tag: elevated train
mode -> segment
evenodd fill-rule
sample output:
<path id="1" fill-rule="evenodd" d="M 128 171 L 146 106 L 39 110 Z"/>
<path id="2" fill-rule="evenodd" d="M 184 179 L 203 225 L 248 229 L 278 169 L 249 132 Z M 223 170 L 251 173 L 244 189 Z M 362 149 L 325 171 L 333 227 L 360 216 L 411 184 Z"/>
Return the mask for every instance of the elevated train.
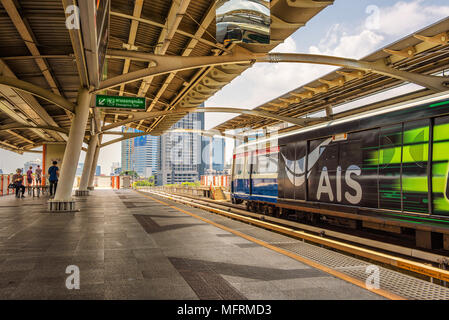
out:
<path id="1" fill-rule="evenodd" d="M 372 217 L 415 223 L 441 223 L 449 229 L 449 94 L 439 94 L 431 96 L 300 129 L 240 145 L 234 150 L 231 186 L 231 199 L 233 203 L 245 202 L 248 210 L 259 213 L 312 222 L 324 219 L 329 223 L 356 228 L 369 225 Z M 401 229 L 397 228 L 396 233 L 401 233 Z M 449 239 L 449 235 L 445 235 L 445 241 Z"/>

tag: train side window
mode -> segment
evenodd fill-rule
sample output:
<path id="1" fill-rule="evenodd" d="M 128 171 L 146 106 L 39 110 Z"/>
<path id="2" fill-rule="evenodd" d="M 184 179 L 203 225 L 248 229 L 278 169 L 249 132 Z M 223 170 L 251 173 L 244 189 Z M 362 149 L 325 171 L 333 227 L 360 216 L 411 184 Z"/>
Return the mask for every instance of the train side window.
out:
<path id="1" fill-rule="evenodd" d="M 449 116 L 441 117 L 435 119 L 433 130 L 432 161 L 432 188 L 433 210 L 433 214 L 440 215 L 449 216 L 449 136 Z"/>
<path id="2" fill-rule="evenodd" d="M 402 188 L 403 192 L 402 197 L 404 211 L 408 211 L 422 213 L 429 213 L 428 198 L 428 170 L 427 172 L 428 163 L 430 123 L 429 120 L 421 120 L 404 123 L 403 144 L 402 167 Z"/>
<path id="3" fill-rule="evenodd" d="M 337 146 L 336 144 L 325 147 L 325 151 L 323 152 L 323 156 L 320 162 L 322 162 L 322 167 L 325 166 L 331 171 L 336 170 L 336 169 L 338 165 L 338 144 Z"/>
<path id="4" fill-rule="evenodd" d="M 381 209 L 402 210 L 401 187 L 401 173 L 402 143 L 403 125 L 399 124 L 390 126 L 381 128 L 379 139 L 380 143 L 379 148 L 379 169 L 378 167 L 379 174 L 378 178 L 379 192 L 379 204 Z"/>
<path id="5" fill-rule="evenodd" d="M 243 172 L 244 157 L 240 155 L 236 155 L 235 166 L 235 174 L 241 176 Z"/>
<path id="6" fill-rule="evenodd" d="M 259 157 L 257 153 L 255 151 L 252 155 L 252 174 L 256 174 L 260 173 L 259 162 Z"/>
<path id="7" fill-rule="evenodd" d="M 246 162 L 245 167 L 246 167 L 245 174 L 249 175 L 248 176 L 253 173 L 253 171 L 256 166 L 254 165 L 257 158 L 256 157 L 254 152 L 248 152 L 246 156 L 245 157 Z"/>
<path id="8" fill-rule="evenodd" d="M 273 163 L 272 154 L 268 153 L 264 154 L 261 154 L 258 156 L 257 163 L 258 168 L 257 169 L 259 173 L 264 174 L 273 173 L 277 172 L 275 167 L 274 166 L 275 163 Z M 276 163 L 277 161 L 277 154 L 276 156 Z"/>
<path id="9" fill-rule="evenodd" d="M 352 141 L 344 142 L 339 144 L 340 149 L 340 153 L 339 155 L 340 159 L 339 164 L 341 167 L 345 169 L 352 165 L 361 166 L 362 162 L 362 142 L 359 140 L 354 140 Z"/>

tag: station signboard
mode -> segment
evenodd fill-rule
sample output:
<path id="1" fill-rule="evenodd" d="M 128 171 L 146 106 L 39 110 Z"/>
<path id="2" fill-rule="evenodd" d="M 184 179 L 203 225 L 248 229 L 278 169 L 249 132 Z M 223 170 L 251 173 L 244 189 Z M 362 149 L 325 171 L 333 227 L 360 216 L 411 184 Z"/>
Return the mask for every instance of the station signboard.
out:
<path id="1" fill-rule="evenodd" d="M 100 95 L 96 95 L 96 107 L 103 108 L 115 108 L 119 109 L 142 110 L 146 110 L 146 98 L 140 97 L 132 97 L 116 96 Z"/>

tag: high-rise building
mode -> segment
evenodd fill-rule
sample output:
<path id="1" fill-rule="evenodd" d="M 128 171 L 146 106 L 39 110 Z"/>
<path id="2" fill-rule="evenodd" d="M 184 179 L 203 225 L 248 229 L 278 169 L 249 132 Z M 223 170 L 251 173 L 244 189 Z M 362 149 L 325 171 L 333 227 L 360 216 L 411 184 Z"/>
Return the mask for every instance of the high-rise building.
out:
<path id="1" fill-rule="evenodd" d="M 218 174 L 222 174 L 224 170 L 225 162 L 225 141 L 224 137 L 215 136 L 213 137 L 203 137 L 203 148 L 202 155 L 203 161 L 205 164 L 203 176 L 205 174 L 209 175 Z"/>
<path id="2" fill-rule="evenodd" d="M 166 133 L 161 136 L 160 143 L 160 165 L 157 177 L 157 184 L 161 185 L 170 184 L 178 184 L 184 182 L 192 182 L 199 181 L 204 169 L 205 164 L 202 158 L 203 140 L 201 134 L 194 130 L 204 130 L 204 113 L 190 113 L 179 121 Z"/>
<path id="3" fill-rule="evenodd" d="M 141 176 L 145 177 L 156 176 L 156 181 L 158 185 L 172 184 L 179 184 L 185 182 L 192 182 L 199 181 L 201 176 L 206 174 L 206 170 L 210 169 L 210 161 L 212 161 L 212 169 L 213 173 L 223 173 L 225 162 L 225 139 L 220 137 L 208 138 L 203 138 L 199 131 L 204 129 L 204 113 L 190 113 L 179 121 L 165 133 L 159 137 L 146 135 L 132 139 L 126 140 L 122 142 L 122 164 L 121 171 L 135 171 Z M 141 132 L 135 129 L 123 128 L 122 131 L 127 132 Z M 209 146 L 212 142 L 212 152 L 209 152 Z"/>
<path id="4" fill-rule="evenodd" d="M 76 176 L 82 176 L 83 171 L 84 167 L 84 163 L 78 163 L 77 169 L 76 172 Z M 102 175 L 101 174 L 101 166 L 99 165 L 98 164 L 95 171 L 95 175 L 98 176 Z"/>
<path id="5" fill-rule="evenodd" d="M 149 177 L 155 174 L 159 166 L 159 137 L 146 135 L 135 138 L 122 141 L 122 171 L 135 171 L 140 176 L 145 177 Z M 137 133 L 141 131 L 135 129 L 123 128 L 122 131 L 127 132 Z"/>
<path id="6" fill-rule="evenodd" d="M 159 137 L 149 135 L 145 135 L 134 139 L 134 151 L 132 157 L 133 168 L 132 170 L 137 172 L 138 175 L 144 177 L 149 177 L 153 176 L 156 172 L 159 165 L 158 161 L 159 155 Z"/>
<path id="7" fill-rule="evenodd" d="M 126 139 L 121 142 L 121 155 L 122 171 L 131 171 L 132 169 L 132 156 L 134 149 L 134 144 L 133 139 Z M 137 131 L 136 129 L 126 127 L 122 127 L 122 132 L 126 132 L 133 133 Z"/>

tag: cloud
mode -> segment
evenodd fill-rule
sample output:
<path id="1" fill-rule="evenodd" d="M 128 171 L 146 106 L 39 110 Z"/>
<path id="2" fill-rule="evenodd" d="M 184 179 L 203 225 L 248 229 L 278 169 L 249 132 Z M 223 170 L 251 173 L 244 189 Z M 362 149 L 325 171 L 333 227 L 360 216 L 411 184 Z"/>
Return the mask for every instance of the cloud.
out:
<path id="1" fill-rule="evenodd" d="M 428 1 L 422 0 L 414 0 L 410 1 L 397 1 L 392 5 L 383 7 L 375 6 L 368 6 L 366 12 L 368 17 L 357 25 L 345 23 L 338 23 L 331 26 L 327 31 L 324 37 L 316 44 L 309 47 L 308 52 L 314 54 L 320 54 L 338 56 L 359 59 L 379 49 L 383 46 L 439 20 L 449 15 L 449 6 L 427 5 Z M 334 67 L 314 65 L 296 64 L 256 64 L 206 102 L 208 107 L 219 106 L 252 109 L 289 91 L 307 83 L 335 69 Z M 224 114 L 206 114 L 206 128 L 211 128 L 234 117 L 236 115 Z M 297 45 L 291 36 L 274 50 L 278 52 L 293 53 L 297 52 Z"/>
<path id="2" fill-rule="evenodd" d="M 346 32 L 336 28 L 332 34 L 328 35 L 330 39 L 328 42 L 326 37 L 318 46 L 310 46 L 309 52 L 313 54 L 321 54 L 342 57 L 360 59 L 372 52 L 384 42 L 385 38 L 381 35 L 377 34 L 370 30 L 363 30 L 357 34 L 347 34 Z M 338 41 L 334 40 L 338 37 Z"/>
<path id="3" fill-rule="evenodd" d="M 438 6 L 434 5 L 430 6 L 423 0 L 417 0 L 409 2 L 400 1 L 389 7 L 379 8 L 379 23 L 376 31 L 382 34 L 401 37 L 416 31 L 438 20 L 449 16 L 449 6 Z"/>
<path id="4" fill-rule="evenodd" d="M 247 70 L 230 84 L 217 93 L 206 102 L 206 106 L 211 107 L 231 107 L 247 109 L 252 109 L 284 93 L 294 89 L 300 85 L 308 83 L 310 80 L 330 71 L 334 67 L 299 64 L 284 64 L 260 63 Z M 225 121 L 235 117 L 235 114 L 206 114 L 206 127 L 211 128 Z M 275 51 L 286 53 L 292 53 L 297 52 L 297 45 L 293 39 L 289 37 L 282 44 L 277 47 Z"/>
<path id="5" fill-rule="evenodd" d="M 331 27 L 324 38 L 320 41 L 318 45 L 309 47 L 310 53 L 332 55 L 359 59 L 380 48 L 385 45 L 419 30 L 449 15 L 449 6 L 431 6 L 427 5 L 425 0 L 414 0 L 409 2 L 403 1 L 398 1 L 393 6 L 381 7 L 372 5 L 367 7 L 366 11 L 367 17 L 360 26 L 347 26 L 340 24 L 336 24 Z"/>

